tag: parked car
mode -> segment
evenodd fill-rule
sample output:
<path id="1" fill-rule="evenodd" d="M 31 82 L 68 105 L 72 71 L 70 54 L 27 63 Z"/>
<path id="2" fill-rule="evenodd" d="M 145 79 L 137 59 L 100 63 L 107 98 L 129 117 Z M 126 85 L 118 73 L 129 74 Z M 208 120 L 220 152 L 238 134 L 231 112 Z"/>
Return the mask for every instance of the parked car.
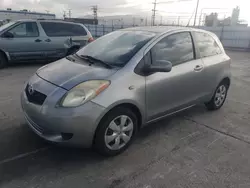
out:
<path id="1" fill-rule="evenodd" d="M 58 59 L 62 58 L 69 54 L 76 52 L 81 47 L 85 45 L 89 42 L 93 41 L 92 35 L 85 26 L 81 24 L 61 21 L 51 20 L 21 20 L 19 21 L 11 22 L 0 27 L 0 68 L 5 67 L 9 62 L 18 63 L 24 61 L 26 62 L 31 61 L 31 62 L 38 61 L 54 61 Z"/>
<path id="2" fill-rule="evenodd" d="M 224 104 L 230 84 L 230 59 L 225 52 L 222 45 L 216 36 L 209 32 L 196 29 L 177 27 L 145 27 L 126 29 L 113 32 L 98 39 L 84 47 L 75 54 L 40 68 L 28 81 L 21 96 L 21 103 L 27 121 L 31 129 L 42 138 L 49 141 L 63 144 L 97 148 L 100 153 L 107 155 L 115 155 L 125 150 L 130 144 L 140 129 L 146 125 L 170 115 L 192 107 L 203 102 L 209 110 L 217 110 Z"/>

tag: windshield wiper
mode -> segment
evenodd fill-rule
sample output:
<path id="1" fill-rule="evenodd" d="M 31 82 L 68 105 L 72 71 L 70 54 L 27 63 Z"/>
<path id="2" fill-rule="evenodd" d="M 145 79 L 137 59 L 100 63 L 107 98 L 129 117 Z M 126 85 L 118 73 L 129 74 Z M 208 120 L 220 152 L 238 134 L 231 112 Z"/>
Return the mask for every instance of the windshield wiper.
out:
<path id="1" fill-rule="evenodd" d="M 71 56 L 66 56 L 66 59 L 70 61 L 75 62 L 75 59 Z"/>
<path id="2" fill-rule="evenodd" d="M 92 64 L 94 64 L 96 62 L 100 63 L 106 66 L 106 67 L 111 69 L 112 67 L 113 69 L 113 66 L 101 60 L 88 55 L 80 55 L 80 57 L 88 61 Z"/>

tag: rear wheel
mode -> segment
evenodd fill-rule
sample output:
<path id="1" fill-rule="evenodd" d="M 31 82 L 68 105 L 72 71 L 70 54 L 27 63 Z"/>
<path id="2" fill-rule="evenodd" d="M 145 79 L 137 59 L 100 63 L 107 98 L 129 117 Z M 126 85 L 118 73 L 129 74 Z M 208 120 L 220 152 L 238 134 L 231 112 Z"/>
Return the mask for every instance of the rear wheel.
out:
<path id="1" fill-rule="evenodd" d="M 7 60 L 4 54 L 2 53 L 4 52 L 0 52 L 0 69 L 4 68 L 5 67 L 6 67 L 8 61 Z"/>
<path id="2" fill-rule="evenodd" d="M 107 156 L 113 156 L 118 154 L 124 151 L 131 143 L 137 131 L 138 124 L 138 120 L 135 114 L 130 110 L 126 108 L 122 107 L 118 107 L 108 113 L 103 119 L 100 123 L 95 136 L 95 140 L 94 145 L 96 150 L 100 153 Z"/>
<path id="3" fill-rule="evenodd" d="M 215 92 L 211 100 L 207 103 L 205 103 L 206 106 L 208 110 L 215 110 L 220 109 L 223 105 L 227 96 L 227 94 L 229 86 L 227 83 L 228 82 L 221 82 L 218 87 L 217 87 Z"/>

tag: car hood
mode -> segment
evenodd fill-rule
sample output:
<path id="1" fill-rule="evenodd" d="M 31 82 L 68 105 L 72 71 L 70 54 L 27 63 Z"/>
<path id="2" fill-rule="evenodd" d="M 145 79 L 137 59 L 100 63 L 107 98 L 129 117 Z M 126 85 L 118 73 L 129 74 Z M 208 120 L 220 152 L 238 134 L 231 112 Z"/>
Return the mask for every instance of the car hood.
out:
<path id="1" fill-rule="evenodd" d="M 91 67 L 87 64 L 75 61 L 75 62 L 70 61 L 65 58 L 60 60 L 42 67 L 38 70 L 36 74 L 43 79 L 51 83 L 67 90 L 69 90 L 78 84 L 87 80 L 102 79 L 108 79 L 108 77 L 114 74 L 117 70 L 118 69 L 109 69 L 97 66 L 92 65 Z"/>

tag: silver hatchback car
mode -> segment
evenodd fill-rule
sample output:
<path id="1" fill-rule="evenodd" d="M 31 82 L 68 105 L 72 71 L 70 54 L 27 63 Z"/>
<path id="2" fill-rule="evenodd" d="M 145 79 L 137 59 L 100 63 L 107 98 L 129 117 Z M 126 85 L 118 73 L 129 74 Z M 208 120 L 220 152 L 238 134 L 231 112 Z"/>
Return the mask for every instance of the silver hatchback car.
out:
<path id="1" fill-rule="evenodd" d="M 38 69 L 26 84 L 21 96 L 21 103 L 27 121 L 31 129 L 42 138 L 52 142 L 87 147 L 93 146 L 101 153 L 107 155 L 115 155 L 125 150 L 133 140 L 138 130 L 147 124 L 188 108 L 203 102 L 209 110 L 217 110 L 222 106 L 226 98 L 230 83 L 230 59 L 226 54 L 221 43 L 215 35 L 206 31 L 188 28 L 174 27 L 143 27 L 141 28 L 133 28 L 116 31 L 106 35 L 87 45 L 75 54 Z"/>

